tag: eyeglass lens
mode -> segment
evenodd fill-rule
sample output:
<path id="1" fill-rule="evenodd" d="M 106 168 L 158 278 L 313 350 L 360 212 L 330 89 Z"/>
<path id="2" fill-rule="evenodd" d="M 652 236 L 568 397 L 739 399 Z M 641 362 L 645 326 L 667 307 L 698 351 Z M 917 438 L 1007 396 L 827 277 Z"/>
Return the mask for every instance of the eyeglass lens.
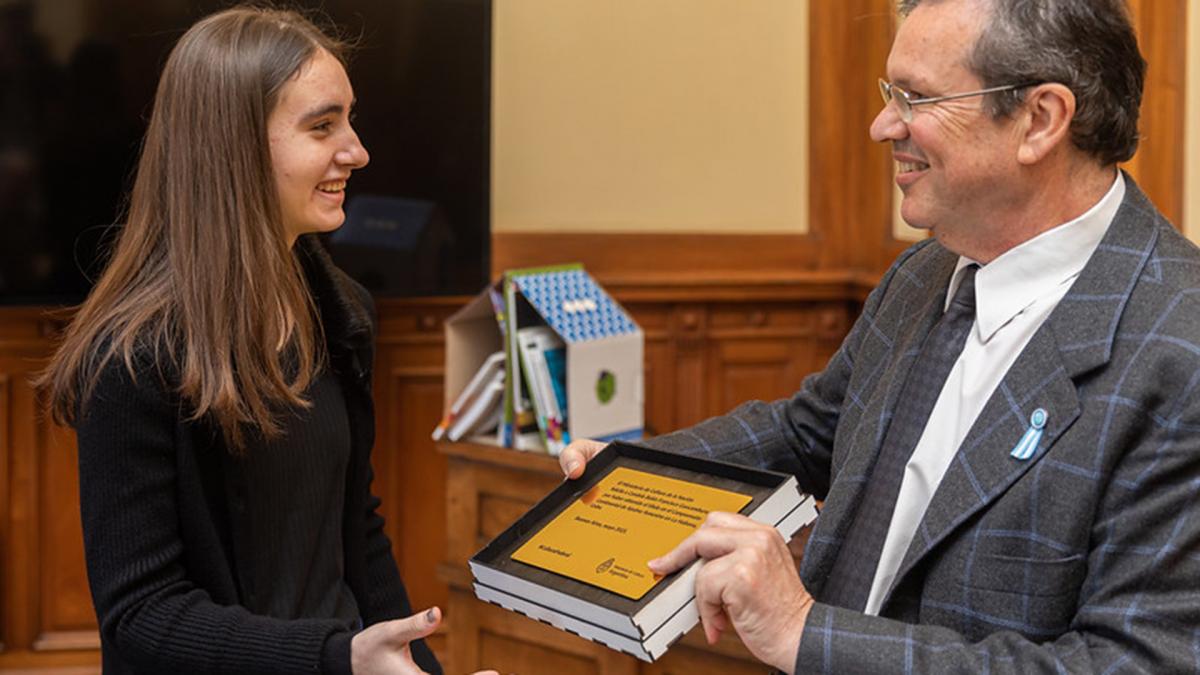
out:
<path id="1" fill-rule="evenodd" d="M 894 101 L 898 112 L 902 120 L 907 123 L 912 121 L 912 109 L 908 97 L 907 92 L 891 84 L 881 78 L 878 80 L 881 94 L 886 107 Z"/>

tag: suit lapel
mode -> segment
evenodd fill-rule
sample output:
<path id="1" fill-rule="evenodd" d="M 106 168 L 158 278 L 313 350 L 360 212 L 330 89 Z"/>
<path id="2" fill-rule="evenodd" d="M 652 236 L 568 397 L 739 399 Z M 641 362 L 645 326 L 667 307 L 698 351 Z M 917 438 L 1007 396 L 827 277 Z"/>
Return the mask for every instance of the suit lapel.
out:
<path id="1" fill-rule="evenodd" d="M 896 577 L 897 582 L 954 529 L 996 499 L 1012 484 L 1046 456 L 1058 438 L 1079 417 L 1080 409 L 1076 388 L 1064 368 L 1060 352 L 1050 331 L 1041 330 L 1036 333 L 984 407 L 944 475 L 907 550 Z M 1033 457 L 1025 460 L 1015 459 L 1010 453 L 1027 431 L 1033 411 L 1040 408 L 1047 412 L 1047 424 Z"/>
<path id="2" fill-rule="evenodd" d="M 1152 206 L 1130 178 L 1126 175 L 1126 196 L 1106 235 L 1072 287 L 1018 357 L 980 413 L 938 487 L 904 557 L 891 590 L 937 546 L 968 519 L 998 499 L 1008 488 L 1053 450 L 1055 442 L 1081 414 L 1079 395 L 1073 379 L 1109 361 L 1117 325 L 1139 276 L 1145 267 L 1156 240 Z M 1009 454 L 1029 428 L 1032 412 L 1041 407 L 1048 415 L 1044 433 L 1033 456 L 1023 461 Z"/>

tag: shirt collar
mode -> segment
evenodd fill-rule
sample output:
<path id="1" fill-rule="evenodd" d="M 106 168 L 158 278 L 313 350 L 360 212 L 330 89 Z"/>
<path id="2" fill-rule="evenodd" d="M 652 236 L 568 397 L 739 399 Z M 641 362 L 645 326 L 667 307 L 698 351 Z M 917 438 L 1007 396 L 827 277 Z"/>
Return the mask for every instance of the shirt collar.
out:
<path id="1" fill-rule="evenodd" d="M 986 342 L 1001 328 L 1040 298 L 1062 285 L 1074 281 L 1102 239 L 1123 200 L 1126 188 L 1121 171 L 1107 194 L 1089 210 L 1074 220 L 1055 227 L 1011 249 L 979 269 L 976 278 L 977 326 L 981 341 Z M 949 283 L 945 309 L 959 286 L 965 268 L 980 263 L 961 255 Z"/>

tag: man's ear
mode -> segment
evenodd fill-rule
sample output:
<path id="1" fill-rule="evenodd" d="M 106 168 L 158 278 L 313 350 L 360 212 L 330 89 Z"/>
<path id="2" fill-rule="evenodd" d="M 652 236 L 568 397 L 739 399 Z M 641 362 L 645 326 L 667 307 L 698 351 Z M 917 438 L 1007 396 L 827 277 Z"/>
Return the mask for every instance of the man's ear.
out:
<path id="1" fill-rule="evenodd" d="M 1074 117 L 1076 106 L 1075 96 L 1068 87 L 1058 83 L 1046 83 L 1029 88 L 1022 109 L 1024 127 L 1018 150 L 1018 161 L 1026 165 L 1035 164 L 1043 159 L 1062 143 L 1068 140 L 1071 123 Z"/>

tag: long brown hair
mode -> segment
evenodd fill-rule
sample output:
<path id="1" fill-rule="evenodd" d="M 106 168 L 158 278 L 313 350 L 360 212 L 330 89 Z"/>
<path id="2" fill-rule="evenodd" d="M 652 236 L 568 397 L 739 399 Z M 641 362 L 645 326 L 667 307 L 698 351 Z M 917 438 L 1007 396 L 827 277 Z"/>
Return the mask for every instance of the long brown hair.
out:
<path id="1" fill-rule="evenodd" d="M 322 48 L 343 61 L 344 47 L 296 12 L 256 7 L 237 7 L 208 16 L 191 27 L 174 47 L 161 74 L 128 205 L 128 215 L 105 271 L 77 312 L 48 368 L 37 378 L 57 423 L 74 423 L 108 362 L 119 356 L 133 377 L 136 357 L 150 356 L 161 373 L 168 371 L 192 421 L 211 415 L 232 451 L 241 452 L 248 429 L 270 439 L 282 433 L 275 417 L 281 407 L 309 405 L 303 395 L 322 362 L 324 350 L 313 301 L 283 229 L 271 161 L 267 121 L 282 88 Z"/>

